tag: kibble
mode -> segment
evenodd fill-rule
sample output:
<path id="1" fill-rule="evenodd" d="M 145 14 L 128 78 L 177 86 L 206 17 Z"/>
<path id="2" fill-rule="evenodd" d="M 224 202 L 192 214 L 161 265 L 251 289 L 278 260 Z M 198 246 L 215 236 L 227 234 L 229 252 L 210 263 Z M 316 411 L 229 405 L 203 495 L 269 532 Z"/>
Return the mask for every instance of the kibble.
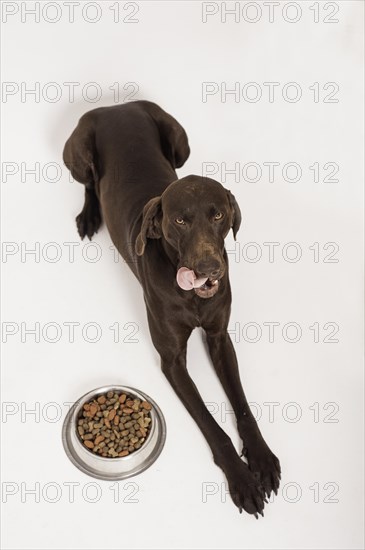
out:
<path id="1" fill-rule="evenodd" d="M 89 451 L 104 457 L 113 458 L 128 456 L 140 448 L 148 436 L 151 426 L 151 415 L 152 405 L 146 401 L 142 401 L 124 393 L 119 394 L 113 391 L 109 391 L 84 404 L 77 423 L 77 432 L 84 445 Z"/>
<path id="2" fill-rule="evenodd" d="M 116 411 L 114 408 L 109 412 L 108 416 L 108 420 L 110 421 L 113 420 L 115 415 L 116 415 Z"/>

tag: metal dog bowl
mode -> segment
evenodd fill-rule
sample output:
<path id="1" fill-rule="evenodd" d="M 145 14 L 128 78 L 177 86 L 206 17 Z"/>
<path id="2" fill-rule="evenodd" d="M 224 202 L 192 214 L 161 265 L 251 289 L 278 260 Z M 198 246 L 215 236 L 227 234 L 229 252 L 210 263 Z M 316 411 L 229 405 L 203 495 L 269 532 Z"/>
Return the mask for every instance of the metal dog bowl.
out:
<path id="1" fill-rule="evenodd" d="M 84 395 L 71 407 L 64 421 L 62 432 L 62 440 L 65 451 L 68 457 L 77 468 L 88 475 L 98 479 L 109 480 L 122 480 L 141 473 L 153 464 L 162 451 L 166 437 L 166 425 L 164 417 L 158 405 L 146 394 L 131 387 L 115 385 L 97 388 Z M 147 401 L 153 406 L 150 412 L 151 420 L 151 426 L 150 431 L 145 441 L 140 448 L 129 455 L 124 457 L 113 458 L 103 457 L 90 452 L 82 443 L 77 432 L 77 422 L 84 404 L 109 391 L 128 393 L 131 397 Z"/>

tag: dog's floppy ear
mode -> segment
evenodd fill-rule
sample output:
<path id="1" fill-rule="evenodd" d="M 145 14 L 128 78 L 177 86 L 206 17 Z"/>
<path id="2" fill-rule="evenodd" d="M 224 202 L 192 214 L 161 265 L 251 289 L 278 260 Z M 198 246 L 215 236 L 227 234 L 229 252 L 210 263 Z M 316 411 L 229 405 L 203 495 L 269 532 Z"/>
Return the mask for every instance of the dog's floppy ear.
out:
<path id="1" fill-rule="evenodd" d="M 94 186 L 94 184 L 98 182 L 99 178 L 96 163 L 96 153 L 93 122 L 87 112 L 79 121 L 77 126 L 66 143 L 63 152 L 63 159 L 65 164 L 70 171 L 75 180 L 86 185 Z"/>
<path id="2" fill-rule="evenodd" d="M 162 236 L 161 222 L 162 220 L 161 197 L 156 197 L 149 200 L 144 207 L 143 212 L 143 216 L 141 230 L 137 237 L 135 247 L 136 254 L 139 256 L 143 255 L 147 242 L 147 238 L 156 239 Z"/>
<path id="3" fill-rule="evenodd" d="M 237 202 L 233 194 L 228 190 L 226 190 L 226 191 L 229 201 L 231 208 L 231 227 L 233 231 L 234 238 L 236 241 L 236 235 L 238 231 L 241 224 L 241 212 Z"/>

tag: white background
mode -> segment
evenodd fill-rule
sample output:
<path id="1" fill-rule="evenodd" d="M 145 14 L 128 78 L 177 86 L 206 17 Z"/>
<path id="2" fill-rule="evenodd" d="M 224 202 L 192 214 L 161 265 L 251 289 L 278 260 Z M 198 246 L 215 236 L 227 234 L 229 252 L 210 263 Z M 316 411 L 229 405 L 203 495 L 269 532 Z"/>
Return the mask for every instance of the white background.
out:
<path id="1" fill-rule="evenodd" d="M 315 24 L 315 2 L 301 2 L 298 22 L 293 23 L 297 8 L 280 3 L 270 23 L 268 7 L 257 2 L 235 21 L 232 15 L 222 22 L 223 4 L 203 24 L 201 2 L 137 2 L 136 24 L 122 20 L 135 9 L 120 2 L 120 22 L 113 22 L 112 2 L 99 2 L 100 20 L 92 23 L 82 19 L 83 2 L 77 7 L 73 24 L 64 2 L 48 7 L 37 22 L 23 11 L 34 7 L 34 2 L 3 2 L 3 9 L 19 11 L 3 20 L 3 82 L 14 82 L 13 95 L 3 96 L 3 169 L 18 171 L 4 178 L 2 189 L 2 236 L 8 255 L 3 256 L 2 331 L 15 330 L 3 346 L 2 387 L 3 410 L 2 425 L 2 545 L 8 549 L 190 548 L 299 549 L 363 549 L 363 518 L 362 297 L 362 82 L 363 2 L 318 3 L 319 21 Z M 240 515 L 225 492 L 224 476 L 213 463 L 208 445 L 159 370 L 159 359 L 150 341 L 141 290 L 124 262 L 114 262 L 109 235 L 104 226 L 94 240 L 102 257 L 96 262 L 90 261 L 96 250 L 79 241 L 74 221 L 83 204 L 83 186 L 71 181 L 62 163 L 62 147 L 81 115 L 91 108 L 115 103 L 110 86 L 118 82 L 121 102 L 134 90 L 127 83 L 139 88 L 133 99 L 152 99 L 178 119 L 188 132 L 192 154 L 178 175 L 201 174 L 203 162 L 217 163 L 216 178 L 234 193 L 242 209 L 243 221 L 236 245 L 239 257 L 229 254 L 233 301 L 230 330 L 234 341 L 246 394 L 260 416 L 259 424 L 268 443 L 281 460 L 283 475 L 280 493 L 265 509 L 265 518 L 258 521 L 246 514 Z M 110 383 L 132 385 L 153 396 L 165 414 L 168 431 L 165 449 L 156 463 L 139 477 L 113 486 L 84 476 L 68 461 L 61 444 L 61 426 L 70 403 L 92 388 Z M 188 368 L 206 400 L 239 449 L 239 441 L 228 403 L 210 364 L 198 330 L 189 341 Z M 222 162 L 230 169 L 238 162 L 240 171 L 251 161 L 261 165 L 262 177 L 253 183 L 254 171 L 238 176 L 221 174 Z M 39 162 L 41 172 L 47 163 L 58 163 L 62 172 L 57 182 L 51 169 L 38 179 L 23 172 Z M 90 322 L 98 323 L 102 336 L 96 344 L 85 341 L 81 329 Z M 297 182 L 290 182 L 282 170 L 288 161 L 299 164 L 303 173 Z M 85 86 L 91 98 L 96 89 L 87 86 L 91 81 L 99 85 L 103 96 L 94 104 L 80 93 Z M 323 101 L 334 88 L 323 89 L 329 81 L 338 84 L 337 103 Z M 295 88 L 283 89 L 287 82 L 296 82 L 303 94 L 297 102 L 289 102 Z M 256 103 L 246 100 L 256 91 L 243 86 L 255 81 L 263 94 Z M 214 82 L 217 93 L 202 100 L 203 82 Z M 330 172 L 327 162 L 338 164 L 337 182 L 322 181 Z M 239 86 L 240 97 L 220 95 L 224 81 L 229 89 Z M 137 325 L 136 343 L 128 343 L 128 322 Z M 273 103 L 263 82 L 278 82 Z M 264 162 L 279 162 L 271 183 Z M 33 327 L 39 322 L 40 342 L 22 330 Z M 60 341 L 52 343 L 57 326 L 42 334 L 47 323 L 58 323 Z M 76 322 L 75 341 L 70 343 L 66 322 Z M 120 323 L 120 342 L 115 344 L 110 326 Z M 74 101 L 70 100 L 65 82 L 76 82 Z M 288 323 L 298 323 L 301 333 L 294 344 L 295 328 L 282 328 Z M 41 94 L 20 96 L 38 82 Z M 279 242 L 270 263 L 267 242 Z M 270 343 L 268 322 L 280 323 Z M 62 96 L 52 103 L 56 88 L 46 87 L 50 81 L 57 84 Z M 91 5 L 83 14 L 90 20 L 99 16 Z M 40 247 L 39 255 L 21 255 L 21 250 Z M 310 166 L 317 162 L 321 168 L 318 183 Z M 72 263 L 66 243 L 77 243 Z M 74 499 L 69 499 L 69 482 L 76 482 Z M 302 254 L 295 263 L 288 260 L 296 254 L 291 241 Z M 312 243 L 319 243 L 319 258 L 315 261 Z M 56 243 L 60 261 L 50 261 L 57 250 L 47 243 Z M 319 85 L 319 101 L 309 86 Z M 263 12 L 255 24 L 251 21 L 260 7 Z M 27 490 L 38 487 L 39 501 Z M 334 326 L 325 323 L 336 323 L 340 330 L 330 338 Z M 226 247 L 234 250 L 231 234 Z M 318 343 L 314 332 L 315 322 L 319 328 Z M 258 250 L 263 256 L 251 262 Z M 325 337 L 340 341 L 324 343 Z M 118 486 L 119 502 L 113 500 Z M 213 493 L 204 497 L 204 487 Z"/>

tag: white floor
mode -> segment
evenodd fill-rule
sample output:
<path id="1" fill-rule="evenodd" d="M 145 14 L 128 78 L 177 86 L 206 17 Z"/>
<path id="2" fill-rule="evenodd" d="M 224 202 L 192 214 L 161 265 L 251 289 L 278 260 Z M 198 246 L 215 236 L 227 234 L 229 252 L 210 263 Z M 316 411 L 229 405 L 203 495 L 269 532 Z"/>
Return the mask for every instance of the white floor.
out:
<path id="1" fill-rule="evenodd" d="M 39 23 L 29 11 L 35 2 L 3 2 L 3 170 L 2 198 L 3 278 L 2 313 L 3 342 L 2 371 L 2 543 L 4 549 L 209 549 L 363 549 L 363 403 L 361 287 L 362 267 L 362 46 L 363 2 L 281 2 L 276 8 L 261 2 L 241 2 L 235 15 L 224 14 L 235 3 L 165 2 L 81 2 L 74 5 L 74 23 L 67 2 L 39 3 Z M 213 463 L 205 441 L 161 374 L 158 357 L 150 341 L 141 291 L 126 265 L 115 256 L 105 227 L 90 244 L 79 241 L 73 220 L 83 205 L 83 186 L 70 181 L 61 157 L 63 145 L 81 114 L 96 106 L 113 104 L 117 90 L 120 101 L 145 98 L 156 101 L 185 126 L 193 153 L 178 175 L 210 173 L 234 193 L 241 206 L 244 220 L 235 245 L 231 236 L 227 239 L 233 295 L 231 328 L 245 389 L 266 439 L 281 460 L 283 475 L 280 493 L 266 508 L 264 520 L 239 514 L 227 495 L 223 475 Z M 156 464 L 135 479 L 112 484 L 86 477 L 68 461 L 61 444 L 61 427 L 70 403 L 88 390 L 109 383 L 129 384 L 147 392 L 158 402 L 165 415 L 168 429 L 166 445 Z M 189 368 L 209 407 L 239 446 L 239 442 L 228 404 L 206 356 L 198 330 L 190 339 Z M 73 85 L 74 100 L 68 96 Z"/>

